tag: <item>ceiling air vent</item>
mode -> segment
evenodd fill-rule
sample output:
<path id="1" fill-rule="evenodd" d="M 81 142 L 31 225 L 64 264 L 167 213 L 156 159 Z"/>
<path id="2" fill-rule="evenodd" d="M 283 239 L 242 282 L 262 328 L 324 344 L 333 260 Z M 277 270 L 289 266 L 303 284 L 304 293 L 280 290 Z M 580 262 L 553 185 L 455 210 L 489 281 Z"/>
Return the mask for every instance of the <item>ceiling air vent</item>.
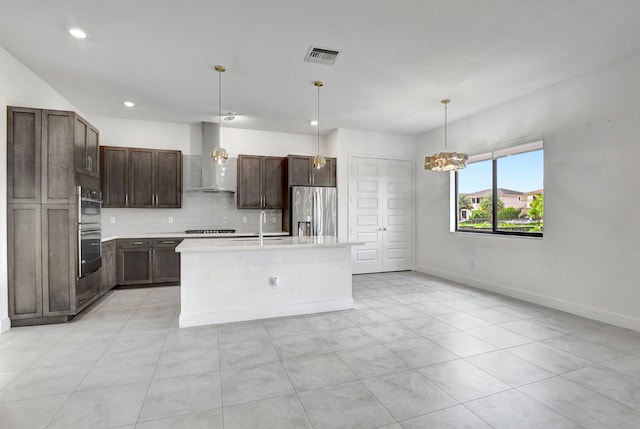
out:
<path id="1" fill-rule="evenodd" d="M 310 47 L 305 57 L 304 61 L 314 63 L 329 65 L 334 65 L 337 58 L 340 52 L 336 50 L 329 49 L 310 46 Z"/>

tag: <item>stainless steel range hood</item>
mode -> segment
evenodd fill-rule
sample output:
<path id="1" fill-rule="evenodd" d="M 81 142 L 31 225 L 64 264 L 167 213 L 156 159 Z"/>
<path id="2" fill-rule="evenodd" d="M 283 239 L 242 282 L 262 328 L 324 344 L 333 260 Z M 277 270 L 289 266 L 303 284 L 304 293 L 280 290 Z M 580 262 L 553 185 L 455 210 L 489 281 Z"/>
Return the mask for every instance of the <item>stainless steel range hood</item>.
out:
<path id="1" fill-rule="evenodd" d="M 214 148 L 219 147 L 219 123 L 202 122 L 202 156 L 188 156 L 184 157 L 184 180 L 186 192 L 221 192 L 234 193 L 236 190 L 237 158 L 229 158 L 226 162 L 219 164 L 212 161 L 210 155 Z"/>

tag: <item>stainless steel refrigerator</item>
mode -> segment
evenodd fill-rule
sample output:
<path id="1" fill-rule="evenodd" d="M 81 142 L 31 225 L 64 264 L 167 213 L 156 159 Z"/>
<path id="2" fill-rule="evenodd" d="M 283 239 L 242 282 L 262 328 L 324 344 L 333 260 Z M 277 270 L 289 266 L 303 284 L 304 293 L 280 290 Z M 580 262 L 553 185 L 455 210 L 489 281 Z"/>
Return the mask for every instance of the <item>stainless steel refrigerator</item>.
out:
<path id="1" fill-rule="evenodd" d="M 291 188 L 291 233 L 295 236 L 337 236 L 337 199 L 335 187 L 312 187 L 296 186 Z"/>

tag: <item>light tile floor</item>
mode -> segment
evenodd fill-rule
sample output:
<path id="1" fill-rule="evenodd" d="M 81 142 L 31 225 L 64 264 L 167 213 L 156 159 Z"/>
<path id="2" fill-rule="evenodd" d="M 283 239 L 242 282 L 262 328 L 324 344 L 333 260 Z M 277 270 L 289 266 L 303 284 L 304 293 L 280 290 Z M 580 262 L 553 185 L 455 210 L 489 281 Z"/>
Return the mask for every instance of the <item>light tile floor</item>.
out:
<path id="1" fill-rule="evenodd" d="M 209 428 L 342 428 L 597 428 L 640 429 L 640 333 L 631 331 L 411 272 L 353 276 L 356 310 L 187 329 L 178 328 L 179 287 L 114 290 L 69 324 L 19 328 L 0 335 L 0 425 L 3 429 L 74 428 L 106 429 Z"/>

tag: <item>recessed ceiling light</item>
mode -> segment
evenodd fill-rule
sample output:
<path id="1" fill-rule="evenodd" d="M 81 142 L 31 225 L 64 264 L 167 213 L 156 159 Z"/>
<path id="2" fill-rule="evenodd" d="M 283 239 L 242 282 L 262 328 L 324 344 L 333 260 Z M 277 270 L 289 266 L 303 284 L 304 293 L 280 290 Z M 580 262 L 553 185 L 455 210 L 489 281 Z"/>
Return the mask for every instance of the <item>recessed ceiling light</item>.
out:
<path id="1" fill-rule="evenodd" d="M 125 101 L 124 104 L 126 107 L 130 107 L 130 108 L 135 106 L 135 103 L 130 101 Z"/>
<path id="2" fill-rule="evenodd" d="M 74 37 L 79 39 L 83 39 L 87 38 L 87 36 L 86 32 L 79 28 L 72 28 L 68 30 L 70 34 Z"/>
<path id="3" fill-rule="evenodd" d="M 318 121 L 316 120 L 311 120 L 309 123 L 311 124 L 309 125 L 316 126 L 318 125 Z"/>

